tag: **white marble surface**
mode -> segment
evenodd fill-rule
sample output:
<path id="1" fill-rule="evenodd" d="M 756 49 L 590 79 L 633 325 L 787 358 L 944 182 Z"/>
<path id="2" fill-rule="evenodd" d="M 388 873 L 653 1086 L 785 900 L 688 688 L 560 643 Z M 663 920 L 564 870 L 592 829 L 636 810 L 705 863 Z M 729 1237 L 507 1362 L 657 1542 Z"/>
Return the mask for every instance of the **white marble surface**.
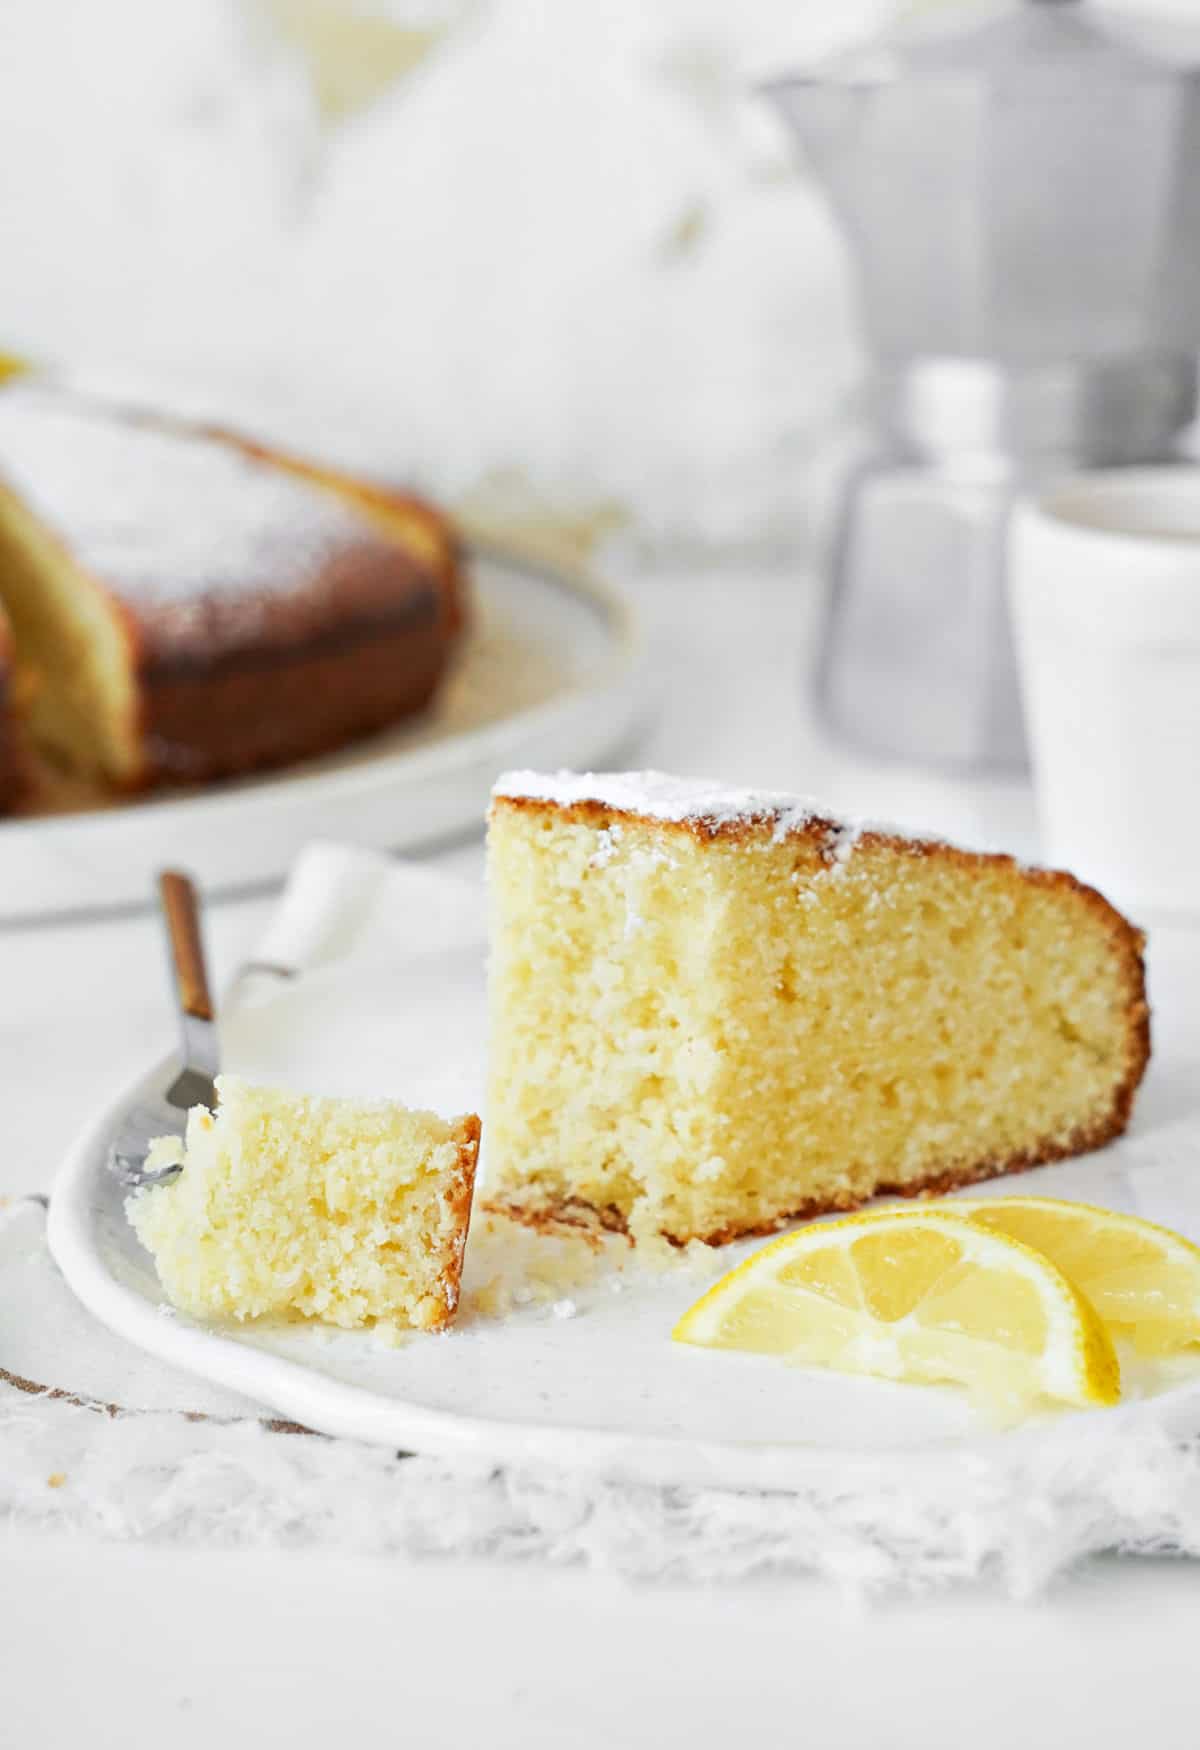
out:
<path id="1" fill-rule="evenodd" d="M 1103 1562 L 1038 1606 L 1020 1607 L 983 1593 L 850 1616 L 824 1588 L 773 1585 L 724 1591 L 628 1590 L 600 1576 L 220 1551 L 203 1554 L 43 1538 L 0 1530 L 0 1666 L 9 1673 L 0 1696 L 0 1742 L 17 1746 L 113 1746 L 285 1743 L 297 1750 L 338 1741 L 507 1746 L 724 1745 L 753 1731 L 764 1745 L 799 1739 L 829 1747 L 1053 1745 L 1104 1750 L 1152 1727 L 1157 1750 L 1196 1743 L 1190 1684 L 1200 1574 L 1193 1566 Z M 800 674 L 815 604 L 805 581 L 726 571 L 647 584 L 646 603 L 661 632 L 661 720 L 638 757 L 666 768 L 824 794 L 833 804 L 1035 850 L 1030 799 L 1016 784 L 974 787 L 865 766 L 824 746 L 799 708 Z M 98 1100 L 161 1048 L 169 1028 L 157 922 L 147 914 L 0 932 L 0 1193 L 46 1188 L 64 1143 Z M 264 894 L 213 906 L 207 928 L 218 977 L 227 976 L 252 946 L 272 903 Z M 1200 938 L 1172 930 L 1160 982 L 1167 1008 L 1200 978 Z M 443 852 L 444 867 L 478 874 L 482 847 L 478 840 Z"/>

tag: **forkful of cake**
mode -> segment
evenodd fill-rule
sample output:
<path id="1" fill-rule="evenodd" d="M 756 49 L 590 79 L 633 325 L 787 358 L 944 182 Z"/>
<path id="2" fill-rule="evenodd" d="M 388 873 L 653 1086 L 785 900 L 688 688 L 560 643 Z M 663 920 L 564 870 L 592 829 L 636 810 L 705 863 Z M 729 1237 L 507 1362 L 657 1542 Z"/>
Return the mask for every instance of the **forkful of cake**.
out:
<path id="1" fill-rule="evenodd" d="M 196 890 L 191 878 L 178 870 L 166 870 L 159 875 L 158 890 L 173 973 L 181 1026 L 182 1062 L 163 1092 L 136 1104 L 126 1115 L 110 1148 L 110 1167 L 122 1183 L 134 1190 L 164 1182 L 178 1174 L 182 1165 L 182 1142 L 190 1109 L 201 1106 L 213 1109 L 218 1101 L 215 1082 L 219 1067 L 218 1031 L 205 958 Z"/>
<path id="2" fill-rule="evenodd" d="M 390 1099 L 332 1097 L 254 1085 L 235 1075 L 220 1075 L 215 1008 L 207 977 L 195 887 L 186 874 L 166 870 L 158 881 L 182 1030 L 182 1061 L 163 1091 L 129 1110 L 110 1148 L 109 1166 L 129 1192 L 125 1213 L 154 1264 L 167 1299 L 197 1319 L 312 1318 L 347 1328 L 370 1324 L 438 1330 L 452 1321 L 458 1304 L 482 1125 L 474 1112 L 449 1118 Z M 292 969 L 259 961 L 253 968 L 289 977 Z"/>

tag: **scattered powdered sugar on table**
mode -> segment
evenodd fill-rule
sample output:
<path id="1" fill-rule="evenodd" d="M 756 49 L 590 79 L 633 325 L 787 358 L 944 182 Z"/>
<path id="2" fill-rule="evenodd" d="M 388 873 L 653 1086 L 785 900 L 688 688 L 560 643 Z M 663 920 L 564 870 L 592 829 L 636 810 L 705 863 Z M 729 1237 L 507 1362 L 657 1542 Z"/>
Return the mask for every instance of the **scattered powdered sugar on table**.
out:
<path id="1" fill-rule="evenodd" d="M 323 489 L 248 455 L 224 440 L 163 429 L 40 387 L 8 387 L 0 398 L 0 477 L 89 570 L 105 582 L 149 606 L 186 606 L 197 598 L 233 593 L 291 593 L 338 551 L 373 539 L 360 517 Z"/>

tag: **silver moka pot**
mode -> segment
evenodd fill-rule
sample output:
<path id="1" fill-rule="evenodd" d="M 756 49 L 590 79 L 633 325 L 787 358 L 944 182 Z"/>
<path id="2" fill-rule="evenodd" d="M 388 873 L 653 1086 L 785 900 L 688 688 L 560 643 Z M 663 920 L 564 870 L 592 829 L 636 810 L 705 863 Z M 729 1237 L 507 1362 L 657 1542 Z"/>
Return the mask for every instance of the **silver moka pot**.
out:
<path id="1" fill-rule="evenodd" d="M 871 450 L 844 482 L 832 551 L 834 578 L 818 683 L 825 719 L 845 738 L 879 752 L 965 770 L 1023 764 L 1024 741 L 1003 581 L 1005 526 L 1014 494 L 1060 471 L 1164 459 L 1195 412 L 1200 327 L 1200 46 L 1177 31 L 1116 20 L 1080 0 L 1005 0 L 1005 4 L 950 6 L 810 73 L 771 81 L 766 90 L 800 140 L 840 220 L 855 259 L 871 363 Z"/>

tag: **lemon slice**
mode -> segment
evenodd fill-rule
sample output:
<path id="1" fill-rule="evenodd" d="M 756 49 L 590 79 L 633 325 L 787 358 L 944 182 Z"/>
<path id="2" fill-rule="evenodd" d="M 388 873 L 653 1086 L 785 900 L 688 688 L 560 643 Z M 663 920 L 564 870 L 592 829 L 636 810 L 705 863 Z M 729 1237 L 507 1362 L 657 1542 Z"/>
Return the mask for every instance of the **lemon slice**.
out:
<path id="1" fill-rule="evenodd" d="M 1107 1331 L 1087 1299 L 1049 1259 L 1025 1244 L 966 1217 L 945 1212 L 884 1210 L 809 1227 L 770 1243 L 716 1283 L 678 1322 L 672 1336 L 682 1343 L 776 1355 L 792 1362 L 915 1382 L 958 1382 L 996 1404 L 1010 1406 L 1045 1399 L 1081 1406 L 1111 1404 L 1120 1399 L 1120 1368 Z"/>
<path id="2" fill-rule="evenodd" d="M 994 1232 L 1009 1236 L 1044 1253 L 1085 1294 L 1111 1332 L 1129 1340 L 1143 1355 L 1163 1357 L 1200 1342 L 1200 1248 L 1172 1231 L 1130 1215 L 1088 1205 L 1043 1198 L 1018 1196 L 986 1200 L 955 1200 L 949 1208 Z"/>

